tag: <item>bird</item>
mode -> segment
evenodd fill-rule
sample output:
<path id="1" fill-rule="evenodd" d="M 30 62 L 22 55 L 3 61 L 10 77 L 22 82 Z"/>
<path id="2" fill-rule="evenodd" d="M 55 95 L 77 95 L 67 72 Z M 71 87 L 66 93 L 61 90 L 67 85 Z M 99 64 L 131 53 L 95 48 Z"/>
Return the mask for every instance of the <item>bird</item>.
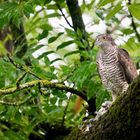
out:
<path id="1" fill-rule="evenodd" d="M 136 67 L 129 54 L 126 50 L 118 47 L 110 34 L 100 34 L 102 35 L 98 35 L 95 41 L 95 47 L 96 45 L 99 49 L 100 48 L 98 53 L 96 57 L 97 68 L 99 75 L 100 78 L 104 87 L 111 93 L 113 102 L 115 101 L 118 96 L 124 93 L 125 93 L 128 88 L 130 83 L 138 76 L 137 72 Z"/>

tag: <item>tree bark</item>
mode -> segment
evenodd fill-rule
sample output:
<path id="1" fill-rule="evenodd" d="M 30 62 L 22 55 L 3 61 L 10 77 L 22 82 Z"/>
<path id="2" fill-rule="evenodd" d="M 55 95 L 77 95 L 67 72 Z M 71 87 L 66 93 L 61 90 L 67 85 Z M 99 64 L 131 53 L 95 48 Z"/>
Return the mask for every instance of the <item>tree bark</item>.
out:
<path id="1" fill-rule="evenodd" d="M 107 112 L 98 119 L 97 121 L 91 122 L 91 126 L 89 129 L 89 131 L 85 131 L 87 126 L 86 124 L 82 124 L 86 126 L 82 127 L 85 129 L 78 129 L 78 128 L 72 131 L 71 134 L 64 140 L 130 140 L 139 139 L 140 135 L 140 89 L 140 76 L 138 76 L 135 80 L 129 87 L 126 93 L 118 97 Z"/>
<path id="2" fill-rule="evenodd" d="M 10 25 L 11 31 L 11 35 L 12 33 L 13 39 L 14 49 L 17 49 L 19 47 L 21 48 L 17 51 L 19 52 L 16 52 L 16 56 L 19 58 L 22 58 L 27 51 L 28 47 L 28 45 L 25 34 L 23 25 L 21 22 L 20 27 L 21 28 L 18 28 L 13 24 Z"/>
<path id="3" fill-rule="evenodd" d="M 90 45 L 88 39 L 87 33 L 86 31 L 84 22 L 82 17 L 82 13 L 79 5 L 78 0 L 66 0 L 66 1 L 69 11 L 72 21 L 74 30 L 76 33 L 79 28 L 80 32 L 81 30 L 82 36 L 80 39 L 80 40 L 85 46 L 85 48 L 83 48 L 80 46 L 78 46 L 79 51 L 87 51 L 89 54 L 90 48 L 91 50 Z M 96 98 L 94 95 L 94 97 L 87 101 L 88 100 L 84 100 L 88 103 L 88 110 L 90 114 L 94 114 L 94 113 L 96 110 Z M 80 54 L 80 62 L 82 62 L 88 59 L 90 59 L 85 56 Z M 82 90 L 85 91 L 83 92 L 87 93 L 86 88 Z M 82 103 L 83 102 L 79 100 L 83 100 L 81 98 L 78 100 Z M 79 105 L 78 104 L 79 107 L 78 108 L 81 106 Z M 77 104 L 79 103 L 75 103 Z M 76 105 L 74 105 L 76 106 L 78 105 Z"/>
<path id="4" fill-rule="evenodd" d="M 23 25 L 21 24 L 20 28 L 18 29 L 15 25 L 11 23 L 9 26 L 7 26 L 0 31 L 0 40 L 3 41 L 5 40 L 9 33 L 10 35 L 11 33 L 12 39 L 8 38 L 5 42 L 4 47 L 6 48 L 7 52 L 12 53 L 12 51 L 13 51 L 19 47 L 20 47 L 19 51 L 16 54 L 16 55 L 18 58 L 22 58 L 27 51 L 28 47 L 28 45 L 25 34 Z"/>
<path id="5" fill-rule="evenodd" d="M 88 52 L 90 49 L 89 43 L 88 40 L 87 33 L 85 29 L 85 25 L 83 20 L 81 10 L 79 5 L 78 0 L 66 0 L 66 1 L 69 11 L 72 21 L 74 30 L 75 30 L 76 33 L 78 29 L 81 31 L 82 35 L 81 41 L 82 43 L 84 39 L 87 43 L 85 47 L 85 48 Z M 83 48 L 79 46 L 79 50 L 81 50 L 82 52 Z M 85 58 L 80 57 L 83 59 L 81 60 L 85 60 Z"/>
<path id="6" fill-rule="evenodd" d="M 4 46 L 8 52 L 8 53 L 12 53 L 13 44 L 12 39 L 8 38 L 6 39 L 7 36 L 9 36 L 7 35 L 11 33 L 10 29 L 7 25 L 3 30 L 0 31 L 0 41 L 4 41 Z M 3 40 L 7 39 L 6 40 L 6 41 Z"/>

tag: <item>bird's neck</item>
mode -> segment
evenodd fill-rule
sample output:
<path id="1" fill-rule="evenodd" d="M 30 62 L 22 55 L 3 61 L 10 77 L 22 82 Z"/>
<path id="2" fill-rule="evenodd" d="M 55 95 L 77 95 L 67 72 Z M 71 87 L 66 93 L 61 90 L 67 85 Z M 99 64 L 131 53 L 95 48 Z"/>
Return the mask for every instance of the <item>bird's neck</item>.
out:
<path id="1" fill-rule="evenodd" d="M 118 47 L 115 45 L 113 46 L 109 46 L 111 47 L 105 46 L 104 46 L 103 50 L 102 48 L 102 53 L 107 54 L 114 52 L 116 52 Z"/>

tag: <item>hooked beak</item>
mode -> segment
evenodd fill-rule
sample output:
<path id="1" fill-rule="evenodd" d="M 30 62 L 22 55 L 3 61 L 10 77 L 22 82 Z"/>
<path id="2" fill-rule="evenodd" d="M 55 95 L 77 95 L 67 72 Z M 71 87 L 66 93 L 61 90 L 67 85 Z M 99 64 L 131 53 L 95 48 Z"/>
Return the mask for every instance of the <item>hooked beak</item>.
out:
<path id="1" fill-rule="evenodd" d="M 95 41 L 95 46 L 99 47 L 100 45 L 101 47 L 101 41 L 97 38 Z"/>

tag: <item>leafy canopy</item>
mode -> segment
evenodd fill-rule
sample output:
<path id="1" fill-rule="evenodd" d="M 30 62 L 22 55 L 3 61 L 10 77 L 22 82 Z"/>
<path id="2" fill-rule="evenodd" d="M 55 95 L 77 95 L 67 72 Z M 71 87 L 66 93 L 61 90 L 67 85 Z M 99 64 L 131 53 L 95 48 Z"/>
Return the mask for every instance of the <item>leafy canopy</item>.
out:
<path id="1" fill-rule="evenodd" d="M 137 30 L 140 26 L 139 22 L 140 18 L 140 4 L 138 0 L 133 1 L 129 4 L 124 0 L 100 0 L 96 1 L 92 0 L 79 1 L 87 33 L 87 40 L 84 39 L 82 31 L 78 30 L 74 31 L 66 1 L 62 0 L 10 0 L 0 2 L 0 25 L 1 33 L 5 27 L 10 27 L 15 24 L 15 28 L 20 30 L 22 24 L 25 30 L 16 38 L 10 33 L 4 38 L 6 39 L 0 41 L 0 54 L 4 56 L 0 60 L 0 91 L 13 87 L 17 87 L 25 83 L 36 80 L 48 80 L 55 84 L 61 84 L 78 90 L 79 91 L 86 91 L 86 95 L 88 99 L 96 96 L 96 107 L 99 108 L 103 101 L 110 99 L 110 97 L 106 90 L 102 86 L 98 75 L 95 61 L 97 52 L 97 48 L 93 48 L 95 36 L 100 33 L 107 32 L 111 33 L 115 37 L 122 42 L 122 47 L 128 50 L 132 56 L 136 56 L 136 62 L 139 62 L 139 56 L 140 52 L 139 45 L 139 36 Z M 67 91 L 51 87 L 44 88 L 41 84 L 22 90 L 17 90 L 17 92 L 10 94 L 0 94 L 0 139 L 7 139 L 16 140 L 29 139 L 33 136 L 42 139 L 53 129 L 58 127 L 71 128 L 81 123 L 85 113 L 85 108 L 80 113 L 76 114 L 74 112 L 74 106 L 77 96 Z M 6 56 L 7 52 L 5 45 L 6 41 L 13 38 L 17 44 L 23 36 L 24 34 L 28 42 L 24 41 L 19 44 L 17 48 L 12 48 L 12 52 L 10 58 Z M 26 44 L 29 48 L 22 58 L 17 58 L 16 53 Z M 27 67 L 26 60 L 30 60 L 31 64 Z M 123 25 L 123 22 L 129 21 L 130 24 Z M 85 47 L 89 45 L 90 49 L 88 51 Z M 105 28 L 104 31 L 97 27 Z M 93 26 L 97 29 L 92 29 Z M 82 61 L 81 58 L 85 58 Z"/>

